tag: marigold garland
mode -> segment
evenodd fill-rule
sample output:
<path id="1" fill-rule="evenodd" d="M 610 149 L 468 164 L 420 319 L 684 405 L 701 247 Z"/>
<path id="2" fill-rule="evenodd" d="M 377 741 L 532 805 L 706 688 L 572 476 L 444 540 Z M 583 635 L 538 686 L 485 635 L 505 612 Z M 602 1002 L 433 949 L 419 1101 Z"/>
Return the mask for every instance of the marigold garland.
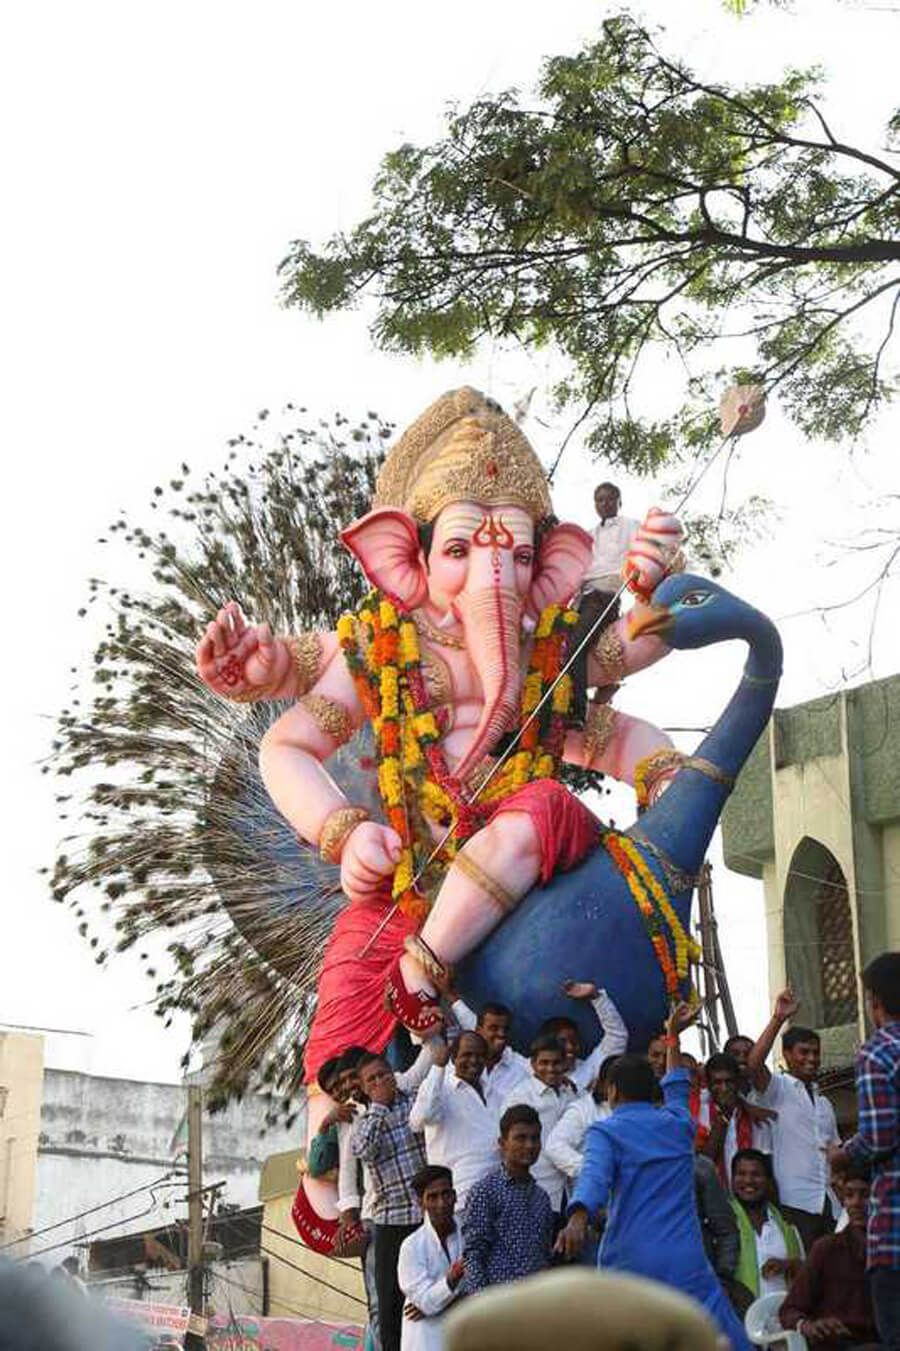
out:
<path id="1" fill-rule="evenodd" d="M 356 613 L 342 616 L 337 629 L 339 642 L 377 740 L 379 791 L 387 820 L 401 838 L 401 855 L 393 877 L 392 896 L 403 912 L 421 920 L 428 912 L 430 901 L 414 885 L 417 852 L 423 861 L 434 847 L 429 832 L 416 829 L 416 819 L 451 831 L 440 857 L 448 862 L 462 843 L 481 826 L 491 806 L 533 780 L 556 776 L 573 699 L 572 678 L 564 676 L 537 717 L 526 726 L 516 750 L 509 756 L 474 803 L 468 802 L 465 787 L 451 774 L 440 743 L 441 726 L 430 708 L 421 663 L 418 632 L 411 618 L 380 593 L 372 593 Z M 567 628 L 577 621 L 577 613 L 552 604 L 539 617 L 521 700 L 521 725 L 525 724 L 559 675 L 565 658 Z"/>
<path id="2" fill-rule="evenodd" d="M 674 1000 L 680 998 L 684 983 L 689 975 L 690 963 L 700 961 L 701 949 L 685 930 L 665 890 L 630 837 L 614 831 L 606 831 L 603 838 L 603 844 L 616 867 L 625 879 L 639 910 L 662 972 L 669 997 Z M 695 999 L 695 993 L 691 987 L 690 998 Z M 673 957 L 670 940 L 675 949 Z"/>

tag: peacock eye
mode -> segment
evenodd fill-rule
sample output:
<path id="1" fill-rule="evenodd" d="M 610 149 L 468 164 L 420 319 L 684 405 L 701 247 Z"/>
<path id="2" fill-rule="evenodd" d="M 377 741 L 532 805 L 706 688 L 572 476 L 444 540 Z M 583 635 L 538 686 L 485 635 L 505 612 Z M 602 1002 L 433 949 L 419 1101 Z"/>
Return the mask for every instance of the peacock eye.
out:
<path id="1" fill-rule="evenodd" d="M 679 601 L 679 605 L 684 608 L 692 608 L 704 605 L 711 597 L 711 593 L 700 591 L 692 591 L 685 594 Z"/>

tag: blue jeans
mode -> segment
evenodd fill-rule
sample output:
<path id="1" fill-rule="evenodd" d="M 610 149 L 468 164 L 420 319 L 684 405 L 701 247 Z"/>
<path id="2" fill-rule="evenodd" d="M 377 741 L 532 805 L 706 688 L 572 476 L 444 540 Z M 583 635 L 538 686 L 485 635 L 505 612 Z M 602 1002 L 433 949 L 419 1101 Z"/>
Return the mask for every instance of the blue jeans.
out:
<path id="1" fill-rule="evenodd" d="M 900 1270 L 883 1267 L 877 1267 L 868 1272 L 877 1328 L 885 1351 L 900 1351 Z"/>

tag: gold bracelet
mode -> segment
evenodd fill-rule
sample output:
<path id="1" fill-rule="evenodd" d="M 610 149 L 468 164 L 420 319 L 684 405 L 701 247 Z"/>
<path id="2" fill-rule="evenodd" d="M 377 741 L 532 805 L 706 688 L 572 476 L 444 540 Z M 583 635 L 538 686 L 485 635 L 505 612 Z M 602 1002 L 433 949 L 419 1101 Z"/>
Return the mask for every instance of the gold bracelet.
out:
<path id="1" fill-rule="evenodd" d="M 617 630 L 613 625 L 604 629 L 593 648 L 592 656 L 597 664 L 596 674 L 592 672 L 591 677 L 598 685 L 613 684 L 623 680 L 625 672 L 625 654 L 623 642 Z"/>
<path id="2" fill-rule="evenodd" d="M 323 665 L 323 657 L 321 637 L 318 633 L 310 631 L 289 637 L 284 641 L 291 655 L 297 678 L 297 695 L 301 696 L 307 693 L 317 681 Z"/>
<path id="3" fill-rule="evenodd" d="M 302 697 L 299 701 L 321 731 L 333 739 L 339 747 L 348 741 L 353 733 L 353 722 L 350 712 L 345 705 L 324 695 L 313 693 Z"/>
<path id="4" fill-rule="evenodd" d="M 339 864 L 343 847 L 350 834 L 359 824 L 370 819 L 370 813 L 365 808 L 350 806 L 335 809 L 326 818 L 320 833 L 318 845 L 320 857 L 326 862 Z"/>
<path id="5" fill-rule="evenodd" d="M 592 702 L 588 706 L 583 737 L 584 767 L 590 770 L 594 760 L 600 757 L 606 750 L 613 736 L 617 714 L 615 709 L 608 703 L 597 704 Z"/>
<path id="6" fill-rule="evenodd" d="M 454 858 L 453 865 L 466 876 L 495 903 L 504 913 L 510 913 L 517 905 L 520 898 L 512 895 L 499 881 L 487 872 L 468 853 L 460 852 Z"/>

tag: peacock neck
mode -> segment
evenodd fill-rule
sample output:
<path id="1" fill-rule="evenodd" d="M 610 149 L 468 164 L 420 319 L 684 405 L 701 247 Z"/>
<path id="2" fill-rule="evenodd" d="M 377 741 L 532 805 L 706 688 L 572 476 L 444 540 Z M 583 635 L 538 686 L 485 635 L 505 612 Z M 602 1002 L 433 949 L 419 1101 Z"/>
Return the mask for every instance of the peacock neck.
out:
<path id="1" fill-rule="evenodd" d="M 781 673 L 782 645 L 774 624 L 756 611 L 752 631 L 747 634 L 750 650 L 740 683 L 716 723 L 695 752 L 694 759 L 708 762 L 720 778 L 690 767 L 681 770 L 663 796 L 637 822 L 633 831 L 661 849 L 679 868 L 690 874 L 696 873 L 702 863 L 729 791 L 729 783 L 733 782 L 765 728 L 771 714 Z"/>

